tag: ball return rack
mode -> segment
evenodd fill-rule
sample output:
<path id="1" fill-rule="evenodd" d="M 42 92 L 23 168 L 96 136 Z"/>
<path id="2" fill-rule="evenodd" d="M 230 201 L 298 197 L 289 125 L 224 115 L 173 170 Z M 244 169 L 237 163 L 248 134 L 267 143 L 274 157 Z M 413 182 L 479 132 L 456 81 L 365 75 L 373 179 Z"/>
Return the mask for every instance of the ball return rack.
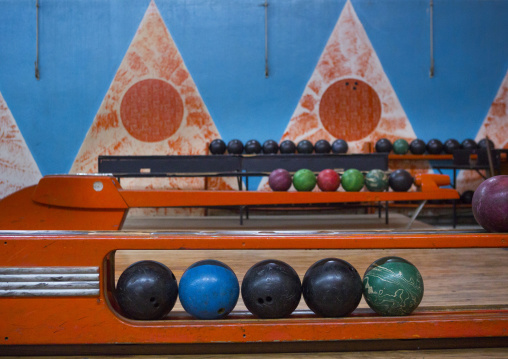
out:
<path id="1" fill-rule="evenodd" d="M 345 318 L 320 318 L 307 311 L 297 311 L 287 319 L 269 320 L 256 319 L 248 312 L 233 312 L 224 320 L 198 320 L 180 312 L 171 312 L 163 320 L 149 321 L 130 320 L 122 316 L 114 297 L 114 262 L 116 250 L 227 250 L 368 249 L 447 248 L 508 248 L 508 234 L 466 233 L 443 231 L 417 233 L 405 232 L 374 232 L 354 233 L 331 231 L 268 232 L 250 231 L 207 232 L 49 231 L 0 231 L 0 355 L 78 355 L 109 354 L 225 353 L 251 352 L 361 350 L 504 346 L 508 345 L 508 306 L 470 306 L 459 308 L 419 308 L 407 317 L 382 317 L 367 309 L 358 309 Z"/>
<path id="2" fill-rule="evenodd" d="M 8 196 L 0 201 L 0 230 L 120 230 L 130 208 L 177 207 L 232 207 L 329 204 L 359 202 L 422 201 L 410 222 L 409 227 L 427 200 L 438 199 L 460 199 L 458 192 L 450 188 L 440 188 L 450 184 L 449 175 L 421 174 L 416 176 L 414 182 L 418 190 L 409 192 L 345 192 L 341 191 L 331 192 L 295 192 L 187 190 L 141 190 L 123 189 L 115 177 L 103 175 L 54 175 L 43 177 L 37 185 L 25 188 Z"/>

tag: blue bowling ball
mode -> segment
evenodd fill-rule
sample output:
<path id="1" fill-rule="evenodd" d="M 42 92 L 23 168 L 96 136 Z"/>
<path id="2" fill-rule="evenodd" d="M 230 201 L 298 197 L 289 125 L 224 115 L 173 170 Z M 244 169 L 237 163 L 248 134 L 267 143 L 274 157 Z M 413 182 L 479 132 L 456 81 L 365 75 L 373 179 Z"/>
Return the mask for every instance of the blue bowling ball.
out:
<path id="1" fill-rule="evenodd" d="M 180 280 L 179 289 L 179 299 L 185 311 L 198 319 L 220 319 L 225 317 L 234 309 L 239 297 L 239 283 L 235 274 L 229 266 L 217 260 L 204 260 L 195 263 L 186 269 Z"/>

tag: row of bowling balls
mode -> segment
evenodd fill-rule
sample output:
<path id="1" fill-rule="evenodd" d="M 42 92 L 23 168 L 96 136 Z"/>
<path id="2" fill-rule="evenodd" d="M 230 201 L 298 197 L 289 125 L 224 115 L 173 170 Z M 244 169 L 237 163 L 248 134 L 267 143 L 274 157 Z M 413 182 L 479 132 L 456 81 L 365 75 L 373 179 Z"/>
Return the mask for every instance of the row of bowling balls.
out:
<path id="1" fill-rule="evenodd" d="M 240 140 L 236 139 L 229 141 L 227 145 L 222 139 L 214 139 L 209 146 L 209 150 L 211 154 L 225 154 L 226 152 L 230 154 L 276 154 L 280 152 L 282 154 L 292 154 L 296 153 L 303 154 L 321 153 L 325 154 L 330 152 L 339 154 L 348 152 L 348 145 L 346 141 L 341 139 L 337 139 L 331 144 L 326 140 L 320 140 L 313 144 L 308 140 L 303 140 L 296 144 L 290 140 L 284 140 L 279 144 L 273 140 L 267 140 L 262 144 L 258 141 L 253 139 L 248 141 L 244 145 Z"/>
<path id="2" fill-rule="evenodd" d="M 464 149 L 470 150 L 483 149 L 487 149 L 487 140 L 490 146 L 490 150 L 494 148 L 494 143 L 489 139 L 482 139 L 477 143 L 471 139 L 466 139 L 460 143 L 455 139 L 447 139 L 444 143 L 437 139 L 432 139 L 426 143 L 420 139 L 416 139 L 409 143 L 404 139 L 398 139 L 392 142 L 384 137 L 376 142 L 375 147 L 376 152 L 383 153 L 388 153 L 393 151 L 396 154 L 404 155 L 410 152 L 413 154 L 420 155 L 425 153 L 432 154 L 442 154 L 440 153 L 452 154 L 455 150 Z"/>
<path id="3" fill-rule="evenodd" d="M 331 169 L 325 169 L 319 172 L 317 177 L 313 171 L 306 169 L 300 169 L 292 176 L 286 169 L 276 169 L 270 173 L 268 180 L 270 188 L 274 191 L 288 191 L 292 184 L 297 191 L 311 191 L 317 186 L 322 191 L 336 191 L 341 185 L 345 191 L 352 192 L 356 192 L 362 190 L 365 185 L 369 191 L 378 192 L 386 191 L 389 188 L 397 192 L 404 192 L 409 190 L 413 184 L 414 180 L 410 173 L 403 169 L 399 169 L 388 174 L 380 169 L 374 169 L 370 171 L 364 176 L 362 172 L 356 169 L 348 169 L 341 176 L 335 171 Z"/>
<path id="4" fill-rule="evenodd" d="M 301 281 L 296 271 L 288 264 L 279 260 L 270 259 L 259 262 L 248 270 L 240 287 L 238 279 L 232 269 L 222 262 L 210 259 L 197 262 L 192 265 L 183 273 L 179 285 L 171 270 L 163 264 L 155 261 L 140 261 L 128 267 L 119 278 L 115 294 L 123 315 L 132 319 L 143 320 L 156 320 L 164 317 L 172 310 L 178 297 L 186 312 L 198 319 L 220 319 L 226 317 L 235 307 L 239 298 L 240 290 L 245 305 L 250 312 L 260 318 L 283 318 L 288 316 L 297 308 L 302 296 L 310 309 L 319 316 L 328 317 L 344 317 L 353 312 L 359 304 L 363 295 L 368 305 L 378 314 L 388 316 L 397 316 L 408 315 L 416 309 L 422 300 L 424 289 L 422 277 L 417 268 L 406 259 L 391 256 L 379 259 L 372 263 L 366 271 L 362 280 L 357 270 L 345 260 L 334 258 L 326 258 L 318 261 L 309 268 Z"/>

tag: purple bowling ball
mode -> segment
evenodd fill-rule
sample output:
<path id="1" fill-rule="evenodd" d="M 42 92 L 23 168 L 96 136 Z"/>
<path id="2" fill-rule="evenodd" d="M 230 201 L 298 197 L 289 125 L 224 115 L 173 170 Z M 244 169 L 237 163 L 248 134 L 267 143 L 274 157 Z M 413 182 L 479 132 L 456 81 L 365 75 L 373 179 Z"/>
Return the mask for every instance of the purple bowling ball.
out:
<path id="1" fill-rule="evenodd" d="M 281 168 L 275 170 L 270 173 L 268 181 L 270 188 L 274 191 L 287 191 L 291 187 L 292 183 L 292 179 L 290 173 L 286 170 Z"/>

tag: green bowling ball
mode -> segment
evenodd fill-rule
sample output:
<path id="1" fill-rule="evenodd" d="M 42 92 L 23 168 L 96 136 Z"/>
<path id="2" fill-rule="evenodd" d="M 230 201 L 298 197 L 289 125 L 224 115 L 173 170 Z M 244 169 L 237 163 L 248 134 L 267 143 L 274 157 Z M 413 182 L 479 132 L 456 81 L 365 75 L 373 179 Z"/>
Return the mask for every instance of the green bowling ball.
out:
<path id="1" fill-rule="evenodd" d="M 347 169 L 343 174 L 341 178 L 341 184 L 344 189 L 349 192 L 356 192 L 360 191 L 363 187 L 365 183 L 364 176 L 359 170 L 355 169 Z"/>
<path id="2" fill-rule="evenodd" d="M 305 169 L 300 169 L 294 174 L 293 178 L 293 182 L 294 188 L 298 191 L 311 191 L 315 188 L 317 181 L 315 174 L 311 170 Z"/>
<path id="3" fill-rule="evenodd" d="M 408 153 L 409 149 L 409 145 L 407 141 L 404 139 L 397 139 L 393 144 L 393 151 L 395 154 L 399 154 L 402 155 Z"/>
<path id="4" fill-rule="evenodd" d="M 416 267 L 408 261 L 399 257 L 392 256 L 382 258 L 371 264 L 364 275 L 363 284 L 363 295 L 368 305 L 377 313 L 383 316 L 403 316 L 408 315 L 414 311 L 418 306 L 423 298 L 424 288 L 422 276 Z"/>
<path id="5" fill-rule="evenodd" d="M 378 169 L 374 169 L 370 171 L 365 175 L 365 185 L 369 191 L 378 192 L 382 192 L 387 190 L 389 186 L 389 178 L 387 174 L 383 171 Z"/>

